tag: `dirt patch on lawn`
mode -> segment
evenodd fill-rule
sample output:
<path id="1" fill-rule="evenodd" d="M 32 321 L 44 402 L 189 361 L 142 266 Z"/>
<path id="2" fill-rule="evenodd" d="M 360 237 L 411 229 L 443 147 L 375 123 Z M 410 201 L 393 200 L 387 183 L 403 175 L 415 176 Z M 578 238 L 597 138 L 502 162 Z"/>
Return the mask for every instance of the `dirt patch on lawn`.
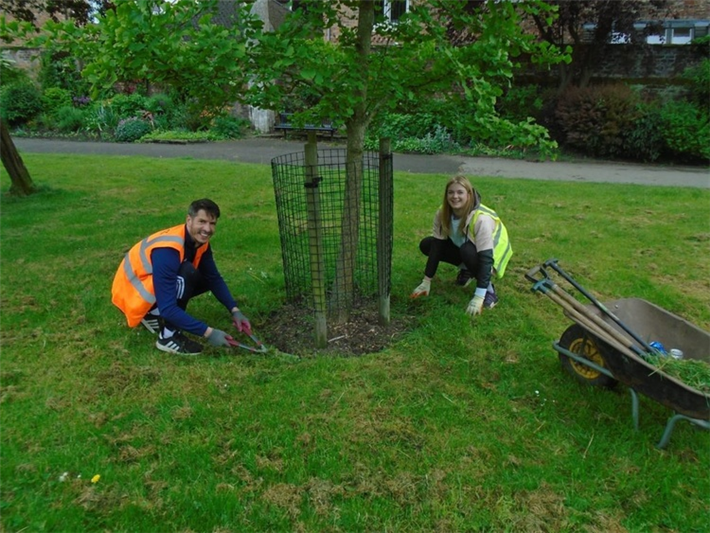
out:
<path id="1" fill-rule="evenodd" d="M 317 348 L 315 342 L 315 321 L 313 312 L 308 308 L 293 304 L 287 304 L 271 314 L 266 323 L 259 328 L 263 335 L 265 343 L 283 352 L 301 356 L 323 355 L 356 356 L 382 351 L 403 335 L 411 326 L 411 321 L 406 317 L 394 319 L 386 326 L 379 324 L 377 309 L 371 304 L 357 304 L 351 311 L 349 321 L 338 323 L 329 319 L 327 336 L 328 342 L 325 348 Z"/>

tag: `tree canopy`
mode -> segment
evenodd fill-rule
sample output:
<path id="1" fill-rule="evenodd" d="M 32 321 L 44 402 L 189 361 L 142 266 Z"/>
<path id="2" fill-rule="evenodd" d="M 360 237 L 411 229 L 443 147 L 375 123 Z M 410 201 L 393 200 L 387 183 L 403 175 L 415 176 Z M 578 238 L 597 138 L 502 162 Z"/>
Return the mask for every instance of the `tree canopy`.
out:
<path id="1" fill-rule="evenodd" d="M 60 51 L 68 54 L 83 64 L 82 75 L 91 85 L 93 96 L 98 97 L 112 94 L 118 85 L 128 83 L 152 86 L 171 92 L 189 105 L 194 114 L 208 116 L 213 112 L 238 100 L 249 75 L 247 64 L 249 37 L 256 29 L 256 17 L 241 2 L 234 2 L 234 23 L 228 26 L 217 24 L 213 21 L 220 5 L 227 5 L 216 0 L 180 0 L 175 2 L 160 0 L 116 0 L 113 7 L 97 15 L 94 23 L 83 26 L 72 20 L 46 22 L 41 33 L 32 36 L 31 43 L 55 52 Z M 25 26 L 23 35 L 31 35 Z M 23 32 L 18 26 L 15 31 Z"/>
<path id="2" fill-rule="evenodd" d="M 552 19 L 553 14 L 545 3 L 536 1 L 516 5 L 510 2 L 463 2 L 455 0 L 436 0 L 411 4 L 411 9 L 395 22 L 390 21 L 379 3 L 354 0 L 335 0 L 331 2 L 300 2 L 308 8 L 297 10 L 273 31 L 263 33 L 255 51 L 254 87 L 250 96 L 252 102 L 264 108 L 277 109 L 286 102 L 296 100 L 305 121 L 337 117 L 352 127 L 357 122 L 366 126 L 382 111 L 411 109 L 424 99 L 433 98 L 452 101 L 460 107 L 460 115 L 478 135 L 500 133 L 501 128 L 534 142 L 544 139 L 544 131 L 529 124 L 510 124 L 498 119 L 495 110 L 496 99 L 511 79 L 519 57 L 532 56 L 539 64 L 549 64 L 563 59 L 558 49 L 524 32 L 520 23 L 522 14 L 531 14 Z M 323 35 L 334 35 L 334 40 L 323 39 Z"/>
<path id="3" fill-rule="evenodd" d="M 207 113 L 237 101 L 279 111 L 290 105 L 297 111 L 296 122 L 332 118 L 344 123 L 354 150 L 360 150 L 366 129 L 381 112 L 416 109 L 422 102 L 439 102 L 458 111 L 448 117 L 473 138 L 523 146 L 536 146 L 549 154 L 553 145 L 544 129 L 530 121 L 515 123 L 497 117 L 495 102 L 509 84 L 523 56 L 542 66 L 566 59 L 557 46 L 522 29 L 523 17 L 533 17 L 544 30 L 555 20 L 555 11 L 540 0 L 517 2 L 438 0 L 411 3 L 407 13 L 399 13 L 396 21 L 384 8 L 387 3 L 357 0 L 301 1 L 276 29 L 265 28 L 253 9 L 263 1 L 221 2 L 214 0 L 116 0 L 113 7 L 83 27 L 77 21 L 47 22 L 34 43 L 66 51 L 83 65 L 83 76 L 91 83 L 95 97 L 114 88 L 118 82 L 144 83 L 172 90 L 197 111 Z M 233 11 L 230 24 L 216 24 L 215 15 L 227 5 Z"/>

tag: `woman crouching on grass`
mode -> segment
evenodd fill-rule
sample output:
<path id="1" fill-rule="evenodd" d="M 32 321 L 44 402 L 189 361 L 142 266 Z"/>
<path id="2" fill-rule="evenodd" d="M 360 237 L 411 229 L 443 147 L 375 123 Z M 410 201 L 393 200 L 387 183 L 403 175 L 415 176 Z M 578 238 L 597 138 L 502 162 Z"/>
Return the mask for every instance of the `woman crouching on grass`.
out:
<path id="1" fill-rule="evenodd" d="M 512 252 L 506 228 L 496 213 L 491 209 L 481 204 L 480 196 L 465 176 L 456 175 L 447 182 L 442 206 L 435 214 L 432 235 L 423 239 L 420 244 L 421 251 L 428 257 L 422 282 L 411 294 L 412 299 L 429 295 L 432 280 L 441 261 L 451 264 L 460 268 L 455 284 L 465 287 L 473 280 L 477 281 L 473 297 L 467 307 L 466 312 L 473 316 L 481 314 L 483 308 L 492 308 L 499 301 L 490 278 L 494 275 L 502 279 Z"/>

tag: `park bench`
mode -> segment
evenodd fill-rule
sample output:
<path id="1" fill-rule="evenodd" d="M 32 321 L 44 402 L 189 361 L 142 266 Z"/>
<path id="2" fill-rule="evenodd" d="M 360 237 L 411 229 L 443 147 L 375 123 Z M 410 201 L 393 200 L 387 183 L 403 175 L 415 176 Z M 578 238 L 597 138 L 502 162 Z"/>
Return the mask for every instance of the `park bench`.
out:
<path id="1" fill-rule="evenodd" d="M 332 139 L 338 128 L 333 125 L 332 121 L 324 121 L 319 125 L 309 124 L 299 127 L 294 126 L 290 121 L 291 117 L 294 113 L 290 113 L 282 112 L 284 113 L 279 113 L 277 121 L 274 127 L 276 131 L 280 130 L 284 132 L 284 137 L 286 137 L 288 131 L 315 131 L 319 133 L 329 133 L 332 141 Z"/>

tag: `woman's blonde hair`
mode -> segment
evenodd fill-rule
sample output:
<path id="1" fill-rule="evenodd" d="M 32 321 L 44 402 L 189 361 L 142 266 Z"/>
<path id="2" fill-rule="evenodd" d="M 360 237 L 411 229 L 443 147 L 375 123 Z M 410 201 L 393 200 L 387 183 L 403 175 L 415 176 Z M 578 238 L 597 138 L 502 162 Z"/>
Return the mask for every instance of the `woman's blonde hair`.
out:
<path id="1" fill-rule="evenodd" d="M 458 174 L 448 180 L 445 188 L 441 212 L 442 233 L 450 238 L 450 223 L 453 212 L 448 202 L 447 198 L 448 190 L 451 185 L 456 184 L 463 186 L 468 194 L 468 198 L 465 206 L 464 220 L 473 208 L 475 201 L 475 192 L 469 180 L 464 175 Z M 464 224 L 459 224 L 459 230 L 463 235 L 464 228 Z"/>

